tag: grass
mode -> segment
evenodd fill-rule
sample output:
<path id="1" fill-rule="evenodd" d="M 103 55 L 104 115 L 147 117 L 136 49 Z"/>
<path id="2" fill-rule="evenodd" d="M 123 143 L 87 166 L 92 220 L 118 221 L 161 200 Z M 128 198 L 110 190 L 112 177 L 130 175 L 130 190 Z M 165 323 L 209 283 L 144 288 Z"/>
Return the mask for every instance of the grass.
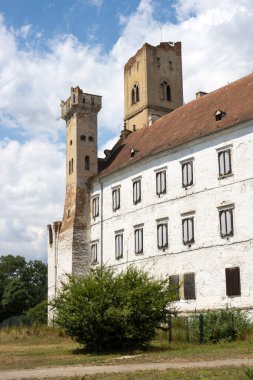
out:
<path id="1" fill-rule="evenodd" d="M 64 380 L 137 380 L 135 379 L 142 380 L 208 380 L 233 380 L 231 379 L 240 380 L 249 380 L 246 375 L 244 367 L 228 367 L 224 368 L 203 369 L 185 370 L 176 370 L 154 371 L 139 371 L 131 373 L 113 374 L 102 374 L 90 376 L 90 375 L 71 377 L 64 378 Z M 49 380 L 59 380 L 63 378 L 57 377 L 56 378 L 52 378 Z"/>
<path id="2" fill-rule="evenodd" d="M 111 364 L 135 363 L 161 362 L 170 360 L 177 361 L 194 361 L 230 358 L 242 358 L 253 357 L 253 337 L 249 337 L 247 340 L 228 343 L 210 344 L 192 344 L 172 342 L 170 345 L 162 334 L 145 350 L 134 350 L 129 352 L 111 353 L 99 355 L 85 352 L 79 345 L 63 334 L 60 330 L 44 327 L 39 327 L 27 328 L 23 327 L 18 329 L 4 329 L 0 330 L 0 370 L 43 367 L 50 366 L 75 365 L 90 365 L 94 364 L 98 365 Z M 205 379 L 205 377 L 191 377 L 194 379 Z M 131 379 L 134 377 L 122 377 L 122 379 Z M 238 378 L 231 375 L 230 378 Z M 126 357 L 130 355 L 135 355 L 132 357 Z M 237 371 L 232 368 L 231 371 Z M 147 377 L 151 379 L 156 377 Z M 114 379 L 121 379 L 121 377 L 116 378 Z M 185 373 L 189 373 L 188 369 Z M 150 376 L 154 376 L 151 372 Z"/>

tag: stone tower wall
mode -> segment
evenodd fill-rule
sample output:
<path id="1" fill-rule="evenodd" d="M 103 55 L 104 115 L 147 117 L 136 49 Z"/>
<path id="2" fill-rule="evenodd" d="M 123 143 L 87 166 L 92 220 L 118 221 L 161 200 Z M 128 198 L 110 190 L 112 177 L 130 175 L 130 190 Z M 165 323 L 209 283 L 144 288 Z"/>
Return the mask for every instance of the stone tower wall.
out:
<path id="1" fill-rule="evenodd" d="M 161 116 L 175 109 L 183 104 L 182 66 L 181 51 L 181 42 L 171 43 L 164 42 L 155 47 L 145 43 L 142 48 L 131 58 L 125 66 L 124 73 L 124 96 L 125 120 L 127 129 L 132 130 L 139 129 L 148 126 L 156 118 Z M 160 93 L 160 86 L 164 81 L 170 86 L 171 92 L 171 100 L 163 99 Z M 139 85 L 139 100 L 133 104 L 132 100 L 132 90 L 135 85 Z"/>
<path id="2" fill-rule="evenodd" d="M 79 87 L 71 88 L 71 95 L 66 102 L 62 101 L 61 105 L 62 113 L 62 117 L 66 122 L 66 192 L 64 210 L 62 222 L 56 222 L 52 226 L 48 226 L 49 236 L 49 297 L 54 297 L 60 288 L 61 281 L 66 280 L 66 275 L 71 274 L 82 276 L 86 274 L 90 264 L 90 258 L 89 245 L 90 239 L 90 198 L 88 182 L 89 178 L 97 174 L 97 114 L 101 108 L 101 97 L 99 96 L 83 93 Z"/>

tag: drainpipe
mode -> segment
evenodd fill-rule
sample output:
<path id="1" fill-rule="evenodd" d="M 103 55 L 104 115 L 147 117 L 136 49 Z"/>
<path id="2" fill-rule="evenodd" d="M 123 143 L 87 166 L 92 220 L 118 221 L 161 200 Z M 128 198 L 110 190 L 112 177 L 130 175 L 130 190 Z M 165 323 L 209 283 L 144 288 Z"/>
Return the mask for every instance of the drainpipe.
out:
<path id="1" fill-rule="evenodd" d="M 101 264 L 101 268 L 103 265 L 103 183 L 99 180 L 98 182 L 100 183 L 101 191 L 101 220 L 100 237 L 100 246 Z"/>

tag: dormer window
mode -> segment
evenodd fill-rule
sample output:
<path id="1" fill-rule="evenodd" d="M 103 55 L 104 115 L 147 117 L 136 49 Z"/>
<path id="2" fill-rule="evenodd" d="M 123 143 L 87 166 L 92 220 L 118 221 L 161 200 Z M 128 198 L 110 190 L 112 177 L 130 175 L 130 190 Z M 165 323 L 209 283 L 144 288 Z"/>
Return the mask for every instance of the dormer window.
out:
<path id="1" fill-rule="evenodd" d="M 131 148 L 130 152 L 130 156 L 133 157 L 134 157 L 136 152 L 134 148 Z"/>
<path id="2" fill-rule="evenodd" d="M 133 104 L 137 103 L 140 99 L 139 94 L 139 85 L 137 84 L 135 84 L 132 89 L 131 96 L 131 103 Z"/>
<path id="3" fill-rule="evenodd" d="M 222 110 L 217 110 L 214 115 L 215 116 L 215 120 L 218 121 L 219 121 L 225 116 L 225 112 L 221 111 Z"/>

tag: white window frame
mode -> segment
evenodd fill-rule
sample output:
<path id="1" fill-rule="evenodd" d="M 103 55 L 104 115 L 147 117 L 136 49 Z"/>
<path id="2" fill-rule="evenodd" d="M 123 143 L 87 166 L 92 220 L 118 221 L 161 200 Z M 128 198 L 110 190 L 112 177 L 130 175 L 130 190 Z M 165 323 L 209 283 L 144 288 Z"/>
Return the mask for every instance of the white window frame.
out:
<path id="1" fill-rule="evenodd" d="M 222 238 L 226 238 L 234 236 L 234 214 L 233 209 L 234 211 L 234 205 L 231 205 L 226 207 L 220 208 L 218 209 L 219 213 L 220 237 L 221 236 Z"/>
<path id="2" fill-rule="evenodd" d="M 166 194 L 166 173 L 167 173 L 166 169 L 161 169 L 156 171 L 156 194 L 159 196 L 163 194 Z"/>
<path id="3" fill-rule="evenodd" d="M 219 178 L 223 178 L 232 174 L 232 151 L 231 146 L 229 147 L 224 147 L 217 150 L 218 158 L 218 162 Z"/>
<path id="4" fill-rule="evenodd" d="M 91 245 L 91 256 L 92 264 L 97 264 L 98 262 L 98 242 L 92 242 Z"/>
<path id="5" fill-rule="evenodd" d="M 166 221 L 162 221 L 157 224 L 157 245 L 158 249 L 164 249 L 168 247 L 168 222 Z"/>
<path id="6" fill-rule="evenodd" d="M 193 159 L 189 159 L 189 160 L 181 162 L 182 178 L 182 187 L 186 188 L 192 186 L 193 186 L 193 182 L 194 178 L 193 173 Z"/>
<path id="7" fill-rule="evenodd" d="M 116 232 L 115 235 L 115 258 L 118 260 L 122 258 L 123 258 L 123 231 L 121 232 Z"/>
<path id="8" fill-rule="evenodd" d="M 118 188 L 113 188 L 112 191 L 112 207 L 113 211 L 115 211 L 119 209 L 120 209 L 120 187 L 116 187 Z"/>
<path id="9" fill-rule="evenodd" d="M 140 202 L 141 202 L 141 179 L 135 179 L 137 180 L 133 180 L 133 202 L 135 205 Z"/>
<path id="10" fill-rule="evenodd" d="M 143 226 L 138 226 L 140 227 L 136 227 L 134 231 L 134 238 L 135 254 L 142 254 L 143 252 Z"/>
<path id="11" fill-rule="evenodd" d="M 92 199 L 92 216 L 94 219 L 99 216 L 99 196 L 94 196 Z"/>
<path id="12" fill-rule="evenodd" d="M 182 218 L 182 236 L 183 244 L 187 245 L 191 244 L 195 242 L 194 229 L 194 216 L 190 215 L 192 216 L 186 216 Z"/>

